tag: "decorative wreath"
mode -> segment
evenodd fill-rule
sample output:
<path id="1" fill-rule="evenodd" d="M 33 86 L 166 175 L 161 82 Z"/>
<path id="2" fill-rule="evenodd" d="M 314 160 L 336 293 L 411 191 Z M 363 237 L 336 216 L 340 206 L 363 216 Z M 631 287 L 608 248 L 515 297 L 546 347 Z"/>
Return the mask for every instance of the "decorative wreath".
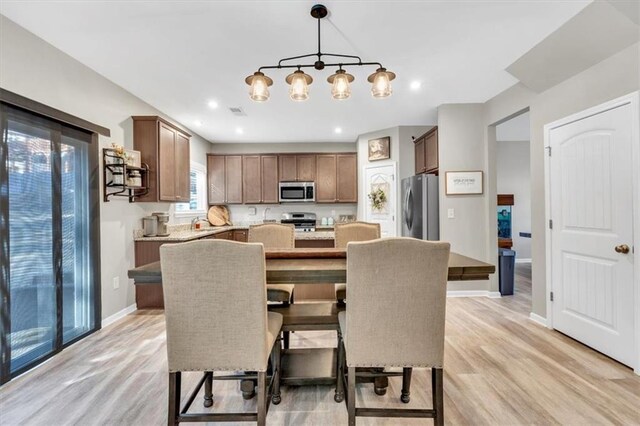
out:
<path id="1" fill-rule="evenodd" d="M 387 197 L 384 191 L 380 188 L 373 190 L 369 193 L 368 197 L 371 201 L 373 209 L 380 211 L 384 208 L 387 201 Z"/>

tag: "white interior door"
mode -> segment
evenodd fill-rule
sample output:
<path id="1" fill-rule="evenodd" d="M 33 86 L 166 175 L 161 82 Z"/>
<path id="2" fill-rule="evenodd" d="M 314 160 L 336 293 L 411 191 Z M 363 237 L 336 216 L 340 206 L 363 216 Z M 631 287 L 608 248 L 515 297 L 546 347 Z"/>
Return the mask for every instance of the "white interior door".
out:
<path id="1" fill-rule="evenodd" d="M 628 104 L 592 114 L 549 130 L 548 137 L 551 152 L 548 160 L 549 174 L 551 232 L 551 258 L 552 322 L 554 328 L 629 366 L 635 365 L 634 288 L 633 220 L 634 211 L 632 107 Z"/>
<path id="2" fill-rule="evenodd" d="M 396 207 L 397 203 L 396 196 L 396 182 L 395 178 L 396 172 L 396 167 L 395 163 L 377 166 L 373 165 L 365 168 L 365 210 L 364 221 L 375 223 L 380 223 L 382 237 L 392 237 L 397 235 L 396 224 Z M 384 191 L 387 201 L 381 209 L 374 209 L 372 203 L 368 196 L 372 191 L 378 189 Z"/>

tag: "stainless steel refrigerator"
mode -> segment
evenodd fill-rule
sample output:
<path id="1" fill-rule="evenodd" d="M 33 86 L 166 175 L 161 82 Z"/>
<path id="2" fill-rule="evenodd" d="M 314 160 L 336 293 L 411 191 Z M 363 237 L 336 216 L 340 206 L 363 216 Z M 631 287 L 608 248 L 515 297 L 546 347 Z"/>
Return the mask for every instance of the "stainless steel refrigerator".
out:
<path id="1" fill-rule="evenodd" d="M 402 180 L 401 184 L 402 198 L 402 236 L 428 240 L 439 240 L 439 201 L 438 176 L 425 174 L 420 174 Z"/>

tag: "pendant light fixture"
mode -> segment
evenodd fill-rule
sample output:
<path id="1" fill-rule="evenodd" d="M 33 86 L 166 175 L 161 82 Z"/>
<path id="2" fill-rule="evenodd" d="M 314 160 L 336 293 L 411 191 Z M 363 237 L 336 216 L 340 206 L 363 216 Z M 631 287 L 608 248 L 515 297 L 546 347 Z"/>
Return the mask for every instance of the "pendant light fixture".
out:
<path id="1" fill-rule="evenodd" d="M 351 94 L 350 83 L 354 80 L 354 76 L 350 74 L 346 73 L 346 71 L 340 68 L 336 73 L 328 77 L 327 80 L 332 86 L 331 94 L 332 93 L 332 98 L 340 100 L 343 99 L 348 99 Z"/>
<path id="2" fill-rule="evenodd" d="M 331 94 L 334 99 L 348 99 L 351 94 L 350 83 L 354 81 L 354 76 L 346 72 L 342 67 L 351 66 L 377 66 L 376 72 L 368 77 L 368 81 L 372 84 L 371 92 L 374 98 L 382 98 L 390 96 L 392 91 L 390 82 L 397 76 L 392 72 L 388 71 L 378 62 L 363 62 L 359 56 L 352 55 L 321 53 L 321 19 L 327 16 L 328 10 L 324 5 L 318 4 L 311 8 L 311 16 L 317 20 L 318 36 L 317 41 L 318 51 L 314 53 L 286 58 L 279 60 L 277 65 L 259 67 L 257 72 L 247 77 L 245 81 L 250 87 L 249 93 L 252 100 L 262 103 L 270 98 L 268 87 L 273 84 L 273 80 L 265 75 L 261 70 L 268 69 L 298 69 L 286 77 L 285 81 L 290 85 L 289 94 L 291 99 L 295 101 L 303 101 L 309 99 L 309 86 L 313 81 L 312 77 L 304 72 L 301 68 L 314 68 L 319 71 L 327 67 L 339 67 L 335 73 L 326 79 L 332 85 Z M 316 61 L 312 64 L 291 63 L 295 61 L 311 57 L 317 57 Z M 337 58 L 347 62 L 325 63 L 323 57 Z"/>
<path id="3" fill-rule="evenodd" d="M 290 86 L 289 94 L 291 99 L 295 101 L 303 101 L 308 99 L 308 85 L 312 83 L 313 80 L 312 77 L 300 70 L 298 70 L 293 73 L 287 76 L 285 80 Z"/>
<path id="4" fill-rule="evenodd" d="M 258 71 L 253 74 L 245 79 L 245 81 L 250 87 L 249 93 L 251 99 L 257 102 L 263 102 L 268 100 L 270 95 L 268 88 L 270 86 L 273 84 L 273 80 L 262 73 L 263 72 Z"/>

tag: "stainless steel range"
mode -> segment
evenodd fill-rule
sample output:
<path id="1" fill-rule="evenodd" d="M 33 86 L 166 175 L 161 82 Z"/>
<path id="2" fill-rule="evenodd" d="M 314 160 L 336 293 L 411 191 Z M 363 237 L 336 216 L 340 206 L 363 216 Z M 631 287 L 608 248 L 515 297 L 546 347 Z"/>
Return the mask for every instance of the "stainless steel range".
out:
<path id="1" fill-rule="evenodd" d="M 300 212 L 291 212 L 289 213 L 283 213 L 281 217 L 281 223 L 288 224 L 292 224 L 295 226 L 295 230 L 301 232 L 314 232 L 316 223 L 316 213 Z"/>

